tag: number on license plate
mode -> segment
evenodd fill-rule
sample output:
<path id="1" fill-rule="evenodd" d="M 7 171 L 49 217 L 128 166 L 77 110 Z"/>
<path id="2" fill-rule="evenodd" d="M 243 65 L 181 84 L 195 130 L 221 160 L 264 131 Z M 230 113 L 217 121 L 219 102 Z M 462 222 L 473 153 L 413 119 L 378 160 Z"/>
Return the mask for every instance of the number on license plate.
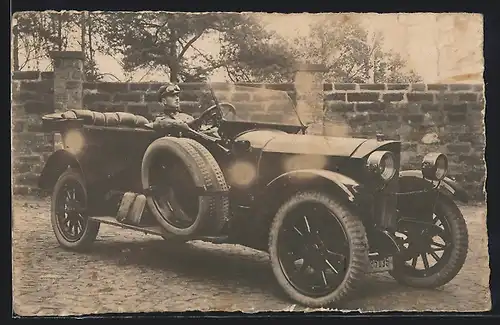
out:
<path id="1" fill-rule="evenodd" d="M 393 269 L 393 261 L 392 257 L 385 257 L 387 258 L 379 259 L 373 259 L 370 261 L 371 265 L 371 273 L 375 273 L 389 271 Z"/>

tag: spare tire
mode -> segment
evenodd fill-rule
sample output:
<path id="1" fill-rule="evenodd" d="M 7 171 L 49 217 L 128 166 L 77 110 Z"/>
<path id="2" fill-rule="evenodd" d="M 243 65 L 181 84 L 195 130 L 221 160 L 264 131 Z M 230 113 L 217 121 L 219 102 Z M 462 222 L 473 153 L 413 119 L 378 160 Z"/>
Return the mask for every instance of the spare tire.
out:
<path id="1" fill-rule="evenodd" d="M 158 189 L 147 196 L 148 207 L 159 223 L 167 231 L 178 236 L 214 235 L 223 227 L 227 216 L 227 212 L 218 201 L 221 197 L 199 195 L 197 189 L 211 189 L 224 185 L 214 185 L 213 180 L 217 172 L 213 170 L 213 165 L 207 164 L 195 147 L 192 142 L 177 138 L 169 137 L 162 137 L 152 142 L 147 149 L 143 157 L 141 171 L 142 186 L 146 189 L 153 187 Z"/>
<path id="2" fill-rule="evenodd" d="M 192 146 L 200 155 L 205 162 L 205 166 L 209 171 L 212 183 L 212 186 L 208 187 L 208 190 L 219 192 L 215 196 L 215 213 L 211 219 L 212 220 L 209 226 L 211 227 L 208 231 L 215 234 L 219 233 L 229 220 L 229 199 L 228 195 L 229 188 L 227 184 L 223 173 L 218 163 L 211 153 L 200 143 L 192 139 L 185 138 L 180 139 L 181 140 L 186 142 Z"/>

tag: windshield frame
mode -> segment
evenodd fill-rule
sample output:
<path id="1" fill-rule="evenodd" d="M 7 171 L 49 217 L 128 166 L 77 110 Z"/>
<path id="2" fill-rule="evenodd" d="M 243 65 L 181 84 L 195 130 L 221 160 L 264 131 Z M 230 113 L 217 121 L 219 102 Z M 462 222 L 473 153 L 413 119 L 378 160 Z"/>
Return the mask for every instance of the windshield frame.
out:
<path id="1" fill-rule="evenodd" d="M 238 116 L 238 104 L 243 105 L 259 103 L 251 100 L 237 101 L 227 98 L 226 94 L 235 92 L 239 93 L 262 94 L 269 95 L 270 97 L 267 102 L 271 105 L 276 102 L 280 102 L 283 108 L 279 111 L 263 112 L 259 110 L 254 112 L 257 114 L 250 116 L 270 116 L 278 114 L 282 116 L 288 116 L 290 120 L 284 121 L 270 121 L 266 119 L 253 118 L 243 119 L 229 119 L 223 114 L 224 121 L 229 122 L 247 123 L 273 125 L 287 125 L 300 127 L 304 127 L 299 114 L 295 103 L 287 91 L 267 88 L 260 84 L 245 84 L 231 83 L 211 82 L 205 84 L 204 88 L 210 92 L 214 104 L 220 108 L 221 104 L 228 103 L 234 106 L 236 110 L 236 116 Z"/>

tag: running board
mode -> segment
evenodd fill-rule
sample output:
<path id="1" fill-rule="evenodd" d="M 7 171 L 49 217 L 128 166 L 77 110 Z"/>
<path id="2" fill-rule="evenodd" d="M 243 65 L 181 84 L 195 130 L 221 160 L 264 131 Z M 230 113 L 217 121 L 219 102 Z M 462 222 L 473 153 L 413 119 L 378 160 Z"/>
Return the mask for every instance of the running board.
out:
<path id="1" fill-rule="evenodd" d="M 180 237 L 167 232 L 163 231 L 161 227 L 157 226 L 137 226 L 124 223 L 117 221 L 116 218 L 107 216 L 96 216 L 94 217 L 90 217 L 90 219 L 97 222 L 115 226 L 127 229 L 135 230 L 147 234 L 151 234 L 164 237 L 168 239 L 173 238 L 180 238 Z M 193 237 L 184 237 L 186 241 L 199 240 L 216 244 L 220 244 L 228 242 L 228 236 L 195 236 Z"/>
<path id="2" fill-rule="evenodd" d="M 96 217 L 90 217 L 91 220 L 110 225 L 116 226 L 127 229 L 136 230 L 147 234 L 151 234 L 161 236 L 169 236 L 167 237 L 175 236 L 165 232 L 158 226 L 137 226 L 124 223 L 117 221 L 115 217 L 101 216 Z"/>

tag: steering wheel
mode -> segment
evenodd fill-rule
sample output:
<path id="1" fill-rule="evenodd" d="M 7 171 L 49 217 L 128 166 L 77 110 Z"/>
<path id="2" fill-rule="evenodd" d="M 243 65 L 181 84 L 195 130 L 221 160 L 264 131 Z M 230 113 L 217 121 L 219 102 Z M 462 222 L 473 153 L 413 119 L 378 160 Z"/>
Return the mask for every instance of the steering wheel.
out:
<path id="1" fill-rule="evenodd" d="M 191 123 L 191 125 L 195 126 L 198 130 L 201 125 L 205 124 L 209 125 L 213 127 L 218 127 L 224 116 L 225 115 L 222 109 L 223 106 L 227 107 L 232 114 L 236 115 L 236 110 L 233 104 L 225 102 L 217 104 L 211 106 L 201 113 L 202 114 Z M 208 122 L 212 122 L 212 124 L 207 124 Z"/>

